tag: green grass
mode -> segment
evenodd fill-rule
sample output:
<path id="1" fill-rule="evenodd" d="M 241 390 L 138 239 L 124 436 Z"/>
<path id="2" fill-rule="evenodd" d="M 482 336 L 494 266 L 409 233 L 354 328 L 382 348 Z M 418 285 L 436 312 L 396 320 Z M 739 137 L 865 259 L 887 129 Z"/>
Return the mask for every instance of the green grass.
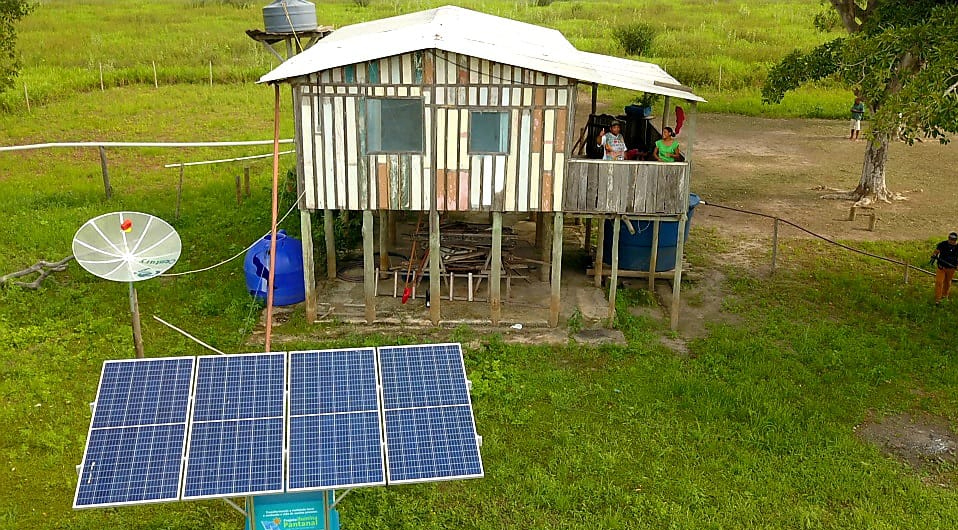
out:
<path id="1" fill-rule="evenodd" d="M 466 356 L 487 476 L 480 480 L 356 490 L 340 506 L 344 525 L 370 529 L 499 528 L 807 528 L 840 529 L 956 528 L 958 519 L 955 470 L 946 466 L 936 475 L 913 471 L 858 440 L 854 428 L 868 416 L 903 412 L 937 414 L 953 422 L 958 418 L 958 372 L 950 342 L 955 312 L 931 307 L 930 279 L 916 275 L 904 286 L 898 268 L 837 251 L 816 242 L 783 239 L 774 278 L 708 262 L 709 256 L 733 247 L 717 233 L 703 239 L 695 228 L 687 250 L 694 265 L 723 267 L 732 296 L 724 303 L 741 324 L 714 324 L 708 337 L 689 342 L 690 355 L 679 356 L 659 344 L 662 323 L 629 315 L 628 307 L 647 303 L 641 292 L 619 290 L 617 324 L 627 335 L 627 347 L 517 346 L 464 327 L 449 331 L 450 339 L 470 343 Z M 16 99 L 23 86 L 2 96 L 9 110 L 0 115 L 0 144 L 76 140 L 168 140 L 263 139 L 271 136 L 272 90 L 219 77 L 212 88 L 203 81 L 209 59 L 254 79 L 270 60 L 243 40 L 242 29 L 258 25 L 259 4 L 239 9 L 228 2 L 152 2 L 145 6 L 103 1 L 46 2 L 22 25 L 27 82 L 49 87 L 29 113 Z M 238 529 L 243 519 L 220 502 L 195 502 L 74 512 L 70 507 L 102 361 L 132 356 L 126 286 L 100 281 L 73 265 L 48 279 L 41 290 L 0 289 L 0 446 L 0 520 L 13 528 Z M 178 228 L 185 249 L 175 272 L 210 265 L 241 250 L 268 229 L 269 160 L 252 163 L 253 196 L 237 207 L 232 183 L 242 166 L 205 166 L 186 169 L 181 219 L 173 219 L 178 172 L 162 167 L 165 163 L 261 153 L 269 148 L 174 150 L 154 149 L 108 150 L 115 197 L 104 199 L 97 153 L 84 149 L 0 153 L 0 274 L 68 255 L 74 230 L 94 215 L 127 208 L 161 215 Z M 670 38 L 655 45 L 667 63 L 684 55 L 733 72 L 761 47 L 814 43 L 820 37 L 801 28 L 814 3 L 687 1 L 664 3 L 462 4 L 559 27 L 594 51 L 614 51 L 597 23 L 569 24 L 567 20 L 605 20 L 654 13 Z M 230 353 L 261 350 L 250 330 L 259 308 L 246 294 L 241 264 L 235 263 L 208 273 L 152 280 L 138 285 L 147 356 L 206 354 L 205 350 L 151 319 L 154 313 Z M 714 110 L 758 113 L 754 81 L 732 82 L 700 86 Z M 794 93 L 792 102 L 763 112 L 779 116 L 828 115 L 845 97 L 823 86 Z M 323 22 L 339 24 L 437 5 L 373 2 L 366 10 L 348 2 L 323 3 Z M 416 342 L 415 334 L 355 331 L 351 336 L 287 344 L 290 349 Z M 925 259 L 929 241 L 855 244 L 870 251 L 918 263 Z M 152 60 L 192 71 L 192 79 L 166 77 L 159 89 L 152 88 Z M 114 67 L 114 85 L 99 91 L 98 62 Z M 298 312 L 285 330 L 311 330 Z M 712 44 L 692 47 L 687 40 L 698 33 Z M 631 97 L 609 90 L 603 100 Z M 283 136 L 292 134 L 291 119 L 284 120 Z"/>
<path id="2" fill-rule="evenodd" d="M 0 112 L 23 114 L 27 96 L 34 107 L 84 92 L 100 90 L 102 73 L 104 87 L 154 84 L 154 62 L 159 85 L 208 85 L 211 65 L 214 84 L 248 84 L 278 64 L 275 58 L 243 31 L 262 27 L 261 4 L 253 2 L 165 0 L 131 5 L 113 0 L 46 0 L 19 25 L 19 47 L 25 67 L 16 87 L 0 95 Z M 815 31 L 811 21 L 819 9 L 815 2 L 781 1 L 722 2 L 710 0 L 601 2 L 557 1 L 542 7 L 533 2 L 459 1 L 456 5 L 557 29 L 582 50 L 619 56 L 628 56 L 614 36 L 615 29 L 643 22 L 657 30 L 651 49 L 654 55 L 631 58 L 659 63 L 679 80 L 715 102 L 701 106 L 704 111 L 780 116 L 845 118 L 848 93 L 831 87 L 810 91 L 772 107 L 762 107 L 758 94 L 768 68 L 796 47 L 808 49 L 836 36 Z M 445 1 L 398 2 L 372 1 L 364 8 L 349 0 L 323 1 L 318 9 L 319 23 L 336 27 L 446 5 Z M 616 105 L 627 104 L 636 96 L 635 92 L 611 98 Z"/>

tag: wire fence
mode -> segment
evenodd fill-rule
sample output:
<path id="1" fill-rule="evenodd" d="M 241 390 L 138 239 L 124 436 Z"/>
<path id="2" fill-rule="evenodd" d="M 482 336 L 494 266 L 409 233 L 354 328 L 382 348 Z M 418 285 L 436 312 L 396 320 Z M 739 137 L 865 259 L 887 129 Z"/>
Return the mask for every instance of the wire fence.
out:
<path id="1" fill-rule="evenodd" d="M 778 230 L 780 222 L 832 245 L 854 253 L 903 267 L 904 271 L 903 281 L 908 284 L 909 273 L 913 270 L 928 275 L 935 276 L 932 272 L 899 260 L 876 254 L 844 244 L 810 230 L 786 219 L 764 213 L 703 201 L 702 205 L 764 218 L 773 220 L 772 262 L 771 266 L 772 272 L 776 270 L 778 249 Z"/>

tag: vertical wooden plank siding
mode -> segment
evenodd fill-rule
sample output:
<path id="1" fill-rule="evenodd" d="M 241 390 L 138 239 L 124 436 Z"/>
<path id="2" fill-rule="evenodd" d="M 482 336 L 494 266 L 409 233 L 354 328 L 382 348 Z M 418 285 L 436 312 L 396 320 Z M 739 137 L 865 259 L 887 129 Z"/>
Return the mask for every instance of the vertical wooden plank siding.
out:
<path id="1" fill-rule="evenodd" d="M 304 96 L 299 116 L 304 134 L 299 144 L 303 157 L 302 166 L 308 207 L 357 210 L 379 208 L 423 211 L 434 205 L 440 211 L 494 210 L 499 211 L 550 211 L 564 206 L 566 194 L 576 191 L 576 204 L 582 201 L 581 187 L 567 176 L 565 149 L 570 145 L 570 122 L 573 112 L 575 84 L 570 80 L 488 60 L 436 50 L 409 53 L 336 68 L 307 76 L 301 89 Z M 424 149 L 422 153 L 366 153 L 366 98 L 419 97 L 423 102 Z M 503 153 L 470 153 L 470 113 L 485 110 L 506 113 L 508 135 Z"/>
<path id="2" fill-rule="evenodd" d="M 314 140 L 317 136 L 314 131 L 314 123 L 312 115 L 312 96 L 300 93 L 300 122 L 303 133 L 298 136 L 301 143 L 299 149 L 302 154 L 303 172 L 302 170 L 304 196 L 306 207 L 313 210 L 323 208 L 317 204 L 316 189 L 317 180 L 314 171 L 314 163 L 315 157 L 313 151 Z M 301 86 L 299 90 L 304 90 Z"/>
<path id="3" fill-rule="evenodd" d="M 359 181 L 358 160 L 359 156 L 358 143 L 358 126 L 357 97 L 345 98 L 345 132 L 342 138 L 342 149 L 346 156 L 346 178 L 342 186 L 347 189 L 347 205 L 350 210 L 360 210 L 359 191 Z"/>

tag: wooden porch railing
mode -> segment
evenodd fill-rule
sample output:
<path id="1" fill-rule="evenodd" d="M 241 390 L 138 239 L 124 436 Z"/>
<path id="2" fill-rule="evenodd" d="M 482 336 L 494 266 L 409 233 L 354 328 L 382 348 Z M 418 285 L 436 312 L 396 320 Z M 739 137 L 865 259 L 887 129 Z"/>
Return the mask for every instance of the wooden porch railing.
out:
<path id="1" fill-rule="evenodd" d="M 574 159 L 568 161 L 568 170 L 563 186 L 562 212 L 571 213 L 600 213 L 677 215 L 687 210 L 690 181 L 689 163 L 675 163 L 624 161 L 609 161 L 585 159 Z"/>

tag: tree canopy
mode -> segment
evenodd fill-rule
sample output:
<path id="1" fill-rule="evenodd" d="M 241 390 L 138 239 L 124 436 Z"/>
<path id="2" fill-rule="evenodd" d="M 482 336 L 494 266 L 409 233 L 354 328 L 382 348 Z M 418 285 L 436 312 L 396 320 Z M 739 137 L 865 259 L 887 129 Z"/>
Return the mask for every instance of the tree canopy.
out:
<path id="1" fill-rule="evenodd" d="M 16 22 L 28 14 L 33 6 L 26 0 L 0 0 L 0 92 L 12 86 L 19 69 L 19 62 L 16 50 Z"/>
<path id="2" fill-rule="evenodd" d="M 763 100 L 768 103 L 780 102 L 786 92 L 808 82 L 833 76 L 861 96 L 873 113 L 875 131 L 888 133 L 896 130 L 907 142 L 923 136 L 947 142 L 949 134 L 958 133 L 958 0 L 830 0 L 849 35 L 826 43 L 810 51 L 796 51 L 788 55 L 770 71 L 763 92 Z"/>

